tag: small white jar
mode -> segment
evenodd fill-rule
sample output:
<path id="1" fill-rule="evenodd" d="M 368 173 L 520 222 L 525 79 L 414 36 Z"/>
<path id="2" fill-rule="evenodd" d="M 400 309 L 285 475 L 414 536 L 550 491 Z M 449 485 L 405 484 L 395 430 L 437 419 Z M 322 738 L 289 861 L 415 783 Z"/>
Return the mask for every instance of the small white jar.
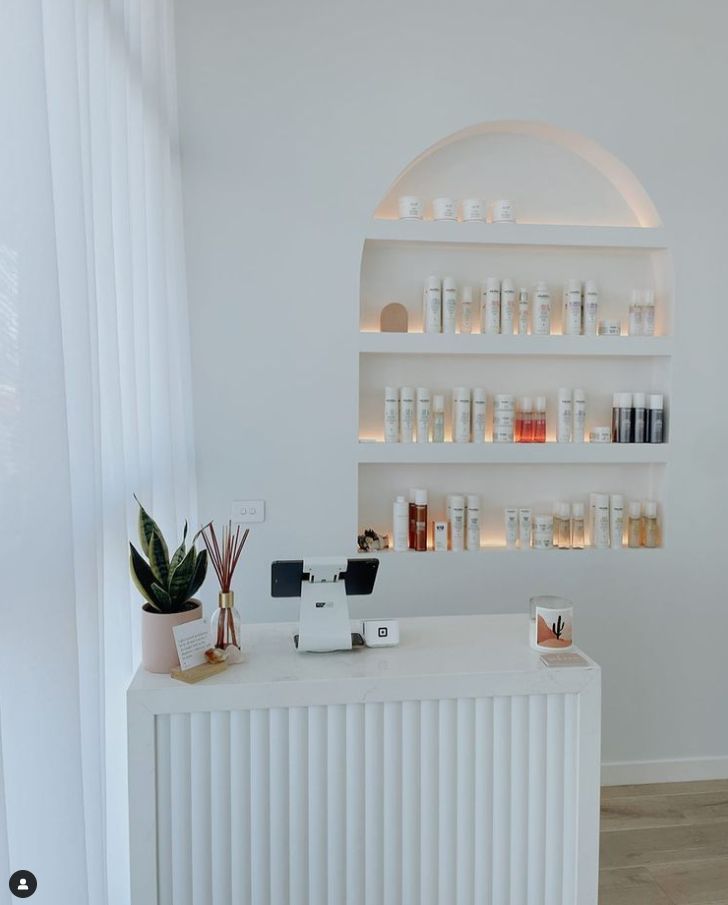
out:
<path id="1" fill-rule="evenodd" d="M 598 335 L 603 336 L 621 336 L 621 322 L 618 320 L 600 320 L 598 328 Z"/>
<path id="2" fill-rule="evenodd" d="M 508 223 L 515 222 L 513 211 L 513 207 L 511 201 L 503 199 L 499 200 L 493 202 L 491 208 L 491 222 L 496 223 Z"/>
<path id="3" fill-rule="evenodd" d="M 590 443 L 611 443 L 611 429 L 607 426 L 596 426 L 589 431 L 589 439 Z"/>
<path id="4" fill-rule="evenodd" d="M 421 199 L 416 196 L 401 196 L 398 200 L 399 219 L 406 220 L 422 220 L 423 214 L 423 207 Z"/>
<path id="5" fill-rule="evenodd" d="M 454 199 L 447 197 L 438 197 L 433 200 L 433 219 L 436 221 L 457 221 L 457 205 Z"/>
<path id="6" fill-rule="evenodd" d="M 533 517 L 533 549 L 553 549 L 553 515 L 538 514 Z"/>
<path id="7" fill-rule="evenodd" d="M 485 207 L 483 201 L 477 198 L 469 198 L 462 201 L 462 222 L 483 222 L 485 218 Z"/>

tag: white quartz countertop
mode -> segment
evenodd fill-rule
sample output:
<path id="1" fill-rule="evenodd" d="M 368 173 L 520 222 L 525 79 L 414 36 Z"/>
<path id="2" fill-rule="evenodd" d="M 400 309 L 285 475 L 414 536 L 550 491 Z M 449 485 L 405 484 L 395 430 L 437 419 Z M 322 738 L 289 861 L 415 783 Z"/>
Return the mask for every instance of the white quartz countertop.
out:
<path id="1" fill-rule="evenodd" d="M 588 667 L 548 668 L 542 663 L 539 652 L 530 649 L 528 637 L 529 621 L 527 614 L 408 618 L 400 621 L 400 646 L 389 648 L 357 648 L 349 652 L 297 653 L 292 640 L 298 626 L 288 623 L 254 624 L 243 626 L 244 662 L 193 686 L 166 677 L 139 669 L 129 687 L 129 701 L 158 713 L 206 710 L 326 704 L 453 697 L 578 692 L 591 681 L 599 681 L 599 667 L 588 658 Z"/>

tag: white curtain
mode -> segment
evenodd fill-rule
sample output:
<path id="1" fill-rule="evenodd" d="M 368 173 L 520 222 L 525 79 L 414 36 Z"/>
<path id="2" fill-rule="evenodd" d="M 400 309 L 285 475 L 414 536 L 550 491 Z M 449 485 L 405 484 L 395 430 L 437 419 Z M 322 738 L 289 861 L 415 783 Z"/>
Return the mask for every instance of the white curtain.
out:
<path id="1" fill-rule="evenodd" d="M 138 658 L 138 599 L 128 580 L 127 541 L 135 532 L 134 491 L 169 533 L 178 532 L 185 518 L 195 521 L 189 342 L 185 292 L 177 135 L 172 0 L 2 0 L 3 136 L 0 140 L 0 508 L 3 587 L 0 674 L 1 737 L 4 768 L 4 796 L 10 869 L 31 869 L 56 903 L 125 903 L 129 902 L 124 691 Z"/>

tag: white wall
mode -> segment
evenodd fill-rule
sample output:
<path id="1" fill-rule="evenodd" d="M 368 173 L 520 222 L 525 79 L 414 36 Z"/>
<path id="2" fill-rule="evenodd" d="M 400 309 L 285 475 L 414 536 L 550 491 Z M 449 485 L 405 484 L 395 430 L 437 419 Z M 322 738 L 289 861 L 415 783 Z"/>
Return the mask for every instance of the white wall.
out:
<path id="1" fill-rule="evenodd" d="M 633 169 L 656 204 L 670 237 L 676 272 L 676 352 L 672 375 L 671 461 L 668 470 L 669 549 L 657 557 L 585 558 L 534 558 L 527 568 L 485 557 L 456 577 L 440 557 L 424 557 L 416 571 L 383 564 L 377 596 L 358 612 L 401 614 L 524 610 L 530 593 L 553 589 L 577 600 L 579 641 L 604 667 L 604 758 L 609 762 L 722 757 L 728 771 L 728 722 L 724 717 L 728 615 L 723 580 L 726 486 L 724 458 L 728 435 L 724 398 L 724 348 L 728 327 L 725 209 L 728 126 L 723 112 L 728 63 L 722 48 L 728 9 L 714 2 L 611 2 L 426 2 L 310 3 L 176 0 L 188 275 L 192 318 L 200 516 L 226 518 L 232 498 L 265 497 L 269 518 L 250 540 L 238 587 L 245 620 L 293 619 L 296 605 L 268 598 L 269 564 L 273 558 L 351 550 L 355 513 L 356 325 L 362 240 L 367 223 L 391 181 L 418 153 L 443 137 L 472 123 L 503 119 L 543 120 L 593 138 Z"/>

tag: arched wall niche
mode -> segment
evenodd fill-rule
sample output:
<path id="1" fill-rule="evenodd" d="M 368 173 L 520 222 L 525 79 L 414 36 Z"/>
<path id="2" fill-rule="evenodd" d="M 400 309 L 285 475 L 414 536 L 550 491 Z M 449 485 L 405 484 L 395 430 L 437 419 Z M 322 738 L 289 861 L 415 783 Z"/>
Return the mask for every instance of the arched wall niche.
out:
<path id="1" fill-rule="evenodd" d="M 456 198 L 479 197 L 490 201 L 504 197 L 513 201 L 517 222 L 536 224 L 643 227 L 662 226 L 659 214 L 640 182 L 628 167 L 596 142 L 580 134 L 545 123 L 513 120 L 482 123 L 466 128 L 439 141 L 413 160 L 397 178 L 375 211 L 377 219 L 397 219 L 397 197 L 404 195 L 419 195 L 426 203 L 426 218 L 431 216 L 429 203 L 434 196 L 443 195 Z"/>

